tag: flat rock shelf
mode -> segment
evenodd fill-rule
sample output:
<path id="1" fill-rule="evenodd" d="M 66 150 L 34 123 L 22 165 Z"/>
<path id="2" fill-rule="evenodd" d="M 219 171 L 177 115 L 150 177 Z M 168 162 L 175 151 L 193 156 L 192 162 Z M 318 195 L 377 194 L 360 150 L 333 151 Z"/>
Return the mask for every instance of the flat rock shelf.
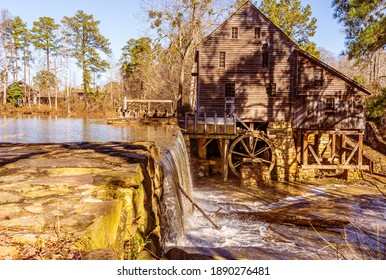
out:
<path id="1" fill-rule="evenodd" d="M 143 142 L 129 143 L 111 142 L 105 143 L 24 144 L 0 144 L 0 259 L 123 259 L 152 258 L 159 253 L 161 241 L 159 219 L 159 202 L 163 177 L 162 170 L 158 164 L 159 150 L 152 142 Z"/>

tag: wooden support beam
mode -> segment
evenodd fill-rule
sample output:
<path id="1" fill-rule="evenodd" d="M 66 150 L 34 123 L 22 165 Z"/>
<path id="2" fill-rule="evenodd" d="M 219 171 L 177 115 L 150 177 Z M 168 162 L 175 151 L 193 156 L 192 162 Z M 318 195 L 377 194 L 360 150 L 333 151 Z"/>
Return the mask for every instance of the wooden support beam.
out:
<path id="1" fill-rule="evenodd" d="M 302 135 L 301 131 L 298 130 L 296 133 L 297 134 L 296 139 L 296 145 L 297 161 L 299 165 L 301 163 L 302 145 Z"/>
<path id="2" fill-rule="evenodd" d="M 303 145 L 303 149 L 302 154 L 303 152 L 302 163 L 305 166 L 309 165 L 308 164 L 308 146 L 309 148 L 308 134 L 306 131 L 304 134 L 303 132 L 302 139 Z"/>
<path id="3" fill-rule="evenodd" d="M 359 145 L 359 144 L 358 142 L 350 154 L 347 160 L 344 164 L 346 166 L 347 166 L 353 157 L 355 153 L 358 149 Z"/>
<path id="4" fill-rule="evenodd" d="M 228 181 L 228 175 L 229 171 L 228 164 L 228 159 L 227 161 L 229 145 L 230 141 L 227 139 L 225 139 L 223 143 L 223 153 L 222 157 L 223 169 L 223 179 L 225 182 Z"/>
<path id="5" fill-rule="evenodd" d="M 207 141 L 205 143 L 202 147 L 201 149 L 205 149 L 214 139 L 215 138 L 212 138 Z"/>
<path id="6" fill-rule="evenodd" d="M 335 157 L 336 149 L 336 135 L 334 134 L 329 136 L 331 137 L 331 162 L 333 162 Z"/>
<path id="7" fill-rule="evenodd" d="M 311 150 L 311 153 L 316 161 L 318 165 L 322 165 L 321 161 L 320 160 L 314 150 L 310 144 L 309 147 L 308 145 L 310 152 Z"/>
<path id="8" fill-rule="evenodd" d="M 327 150 L 331 144 L 332 140 L 331 136 L 330 138 L 329 136 L 329 141 L 328 142 L 325 146 L 321 153 L 320 154 L 321 159 L 322 158 L 324 154 Z"/>
<path id="9" fill-rule="evenodd" d="M 339 165 L 333 164 L 331 165 L 312 165 L 302 166 L 302 169 L 308 170 L 313 169 L 318 169 L 323 170 L 321 169 L 330 170 L 369 170 L 369 166 L 367 165 L 360 165 L 362 166 L 354 165 Z"/>
<path id="10" fill-rule="evenodd" d="M 207 154 L 206 145 L 204 148 L 205 142 L 206 144 L 206 139 L 200 138 L 198 138 L 197 143 L 197 149 L 198 157 L 201 159 L 205 159 L 207 158 Z"/>
<path id="11" fill-rule="evenodd" d="M 363 163 L 363 133 L 358 135 L 358 164 L 360 167 Z"/>
<path id="12" fill-rule="evenodd" d="M 346 135 L 344 134 L 341 135 L 340 150 L 340 163 L 343 164 L 346 162 Z"/>

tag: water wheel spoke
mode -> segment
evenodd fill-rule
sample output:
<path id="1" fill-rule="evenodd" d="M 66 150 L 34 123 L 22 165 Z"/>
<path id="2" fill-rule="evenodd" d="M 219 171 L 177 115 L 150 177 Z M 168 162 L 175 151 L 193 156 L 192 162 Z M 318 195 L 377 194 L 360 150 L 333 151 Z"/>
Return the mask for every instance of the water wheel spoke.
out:
<path id="1" fill-rule="evenodd" d="M 254 142 L 252 152 L 251 150 L 252 154 L 254 154 L 257 146 L 258 140 L 258 138 L 254 138 Z"/>
<path id="2" fill-rule="evenodd" d="M 242 160 L 240 161 L 239 161 L 233 165 L 235 169 L 236 168 L 238 167 L 244 162 Z"/>
<path id="3" fill-rule="evenodd" d="M 244 146 L 245 151 L 247 151 L 249 155 L 249 157 L 252 157 L 251 151 L 250 150 L 242 138 L 241 140 L 240 143 L 241 141 L 243 148 Z"/>
<path id="4" fill-rule="evenodd" d="M 244 157 L 249 157 L 251 156 L 240 152 L 234 151 L 230 152 L 233 154 L 234 154 Z"/>
<path id="5" fill-rule="evenodd" d="M 254 154 L 255 157 L 259 155 L 260 154 L 261 154 L 270 149 L 270 147 L 268 146 L 266 146 L 264 147 Z"/>
<path id="6" fill-rule="evenodd" d="M 273 161 L 265 160 L 267 159 L 260 158 L 260 161 L 266 163 L 270 164 L 269 165 L 273 163 Z"/>

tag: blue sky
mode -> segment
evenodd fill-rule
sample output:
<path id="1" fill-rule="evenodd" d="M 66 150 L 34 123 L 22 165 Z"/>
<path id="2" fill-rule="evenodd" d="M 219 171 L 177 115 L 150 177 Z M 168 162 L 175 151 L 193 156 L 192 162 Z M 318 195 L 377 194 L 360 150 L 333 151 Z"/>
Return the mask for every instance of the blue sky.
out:
<path id="1" fill-rule="evenodd" d="M 20 16 L 31 27 L 33 22 L 38 20 L 40 16 L 49 16 L 55 18 L 56 22 L 60 22 L 63 16 L 73 16 L 77 10 L 83 9 L 87 14 L 93 14 L 95 20 L 101 20 L 100 27 L 101 33 L 110 40 L 115 59 L 119 59 L 121 53 L 121 49 L 130 38 L 138 38 L 145 35 L 149 24 L 145 21 L 146 16 L 141 7 L 141 0 L 35 0 L 0 0 L 0 9 L 8 9 L 11 14 L 15 16 Z M 303 5 L 310 4 L 312 9 L 313 15 L 318 21 L 318 28 L 314 40 L 318 47 L 322 47 L 338 55 L 345 48 L 344 43 L 344 35 L 341 27 L 332 16 L 331 0 L 302 0 Z"/>

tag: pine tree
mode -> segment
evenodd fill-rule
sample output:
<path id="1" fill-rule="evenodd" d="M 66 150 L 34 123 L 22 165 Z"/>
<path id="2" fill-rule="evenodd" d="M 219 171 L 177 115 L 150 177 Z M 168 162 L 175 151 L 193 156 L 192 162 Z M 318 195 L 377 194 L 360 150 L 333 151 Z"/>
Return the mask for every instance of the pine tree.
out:
<path id="1" fill-rule="evenodd" d="M 51 54 L 57 51 L 59 47 L 59 43 L 60 41 L 56 33 L 60 25 L 55 23 L 55 19 L 48 17 L 40 17 L 39 20 L 33 23 L 33 27 L 31 31 L 32 35 L 32 42 L 37 50 L 44 50 L 46 57 L 46 69 L 49 73 L 50 69 L 50 58 Z"/>
<path id="2" fill-rule="evenodd" d="M 383 49 L 386 45 L 386 0 L 373 0 L 369 1 L 357 0 L 333 0 L 333 5 L 335 8 L 335 12 L 334 16 L 344 25 L 345 29 L 349 57 L 360 59 L 366 59 L 380 49 Z"/>
<path id="3" fill-rule="evenodd" d="M 316 48 L 316 44 L 309 39 L 314 36 L 317 28 L 316 23 L 317 21 L 315 17 L 312 17 L 312 13 L 310 5 L 302 6 L 300 0 L 263 0 L 259 8 L 271 20 L 290 38 L 301 47 L 300 48 L 318 58 L 320 56 L 319 52 Z"/>
<path id="4" fill-rule="evenodd" d="M 91 89 L 92 77 L 92 73 L 98 73 L 106 71 L 109 65 L 107 61 L 101 58 L 99 52 L 104 53 L 108 55 L 111 54 L 110 44 L 107 38 L 101 35 L 98 26 L 101 21 L 95 21 L 93 15 L 89 15 L 80 9 L 73 17 L 64 17 L 62 22 L 67 28 L 69 30 L 72 41 L 72 46 L 71 53 L 77 62 L 77 65 L 82 69 L 83 87 L 85 95 L 86 107 L 89 108 L 89 99 L 92 93 Z"/>
<path id="5" fill-rule="evenodd" d="M 4 106 L 7 102 L 7 97 L 8 77 L 9 67 L 12 56 L 13 43 L 11 34 L 12 26 L 12 16 L 7 9 L 1 11 L 0 34 L 1 54 L 2 58 L 0 62 L 1 72 L 1 78 L 3 85 L 3 94 L 2 103 Z"/>
<path id="6" fill-rule="evenodd" d="M 19 58 L 19 52 L 20 52 L 24 49 L 25 37 L 28 33 L 27 24 L 24 22 L 22 20 L 19 16 L 17 16 L 13 18 L 11 25 L 11 35 L 13 43 L 13 49 L 14 55 L 13 53 L 14 73 L 14 81 L 18 81 L 18 74 L 19 68 L 18 64 Z"/>
<path id="7" fill-rule="evenodd" d="M 51 55 L 57 52 L 59 48 L 59 43 L 60 41 L 56 33 L 60 25 L 55 23 L 54 19 L 50 17 L 40 17 L 39 20 L 33 23 L 33 28 L 31 29 L 32 37 L 32 42 L 37 50 L 44 50 L 46 57 L 46 71 L 49 72 L 51 71 L 50 67 Z M 51 107 L 52 103 L 51 102 L 51 92 L 49 88 L 47 92 L 48 96 L 49 106 Z"/>

